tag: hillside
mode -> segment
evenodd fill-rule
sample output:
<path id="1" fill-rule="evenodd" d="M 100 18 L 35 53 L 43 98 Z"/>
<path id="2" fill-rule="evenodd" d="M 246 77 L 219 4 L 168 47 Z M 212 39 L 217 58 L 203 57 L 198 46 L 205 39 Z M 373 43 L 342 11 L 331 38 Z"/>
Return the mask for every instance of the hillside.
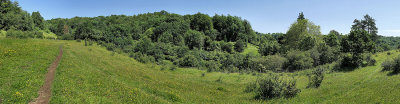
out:
<path id="1" fill-rule="evenodd" d="M 308 80 L 305 74 L 308 70 L 300 71 L 293 73 L 281 73 L 295 75 L 297 80 L 297 87 L 302 90 L 297 96 L 287 99 L 281 98 L 266 100 L 253 100 L 253 93 L 244 93 L 244 89 L 248 83 L 254 81 L 257 77 L 250 74 L 208 72 L 196 69 L 188 68 L 178 68 L 172 71 L 168 69 L 162 70 L 160 66 L 151 63 L 147 64 L 140 63 L 124 54 L 115 53 L 108 51 L 104 48 L 96 45 L 90 46 L 84 46 L 84 42 L 52 40 L 43 40 L 29 39 L 25 40 L 15 39 L 0 39 L 0 46 L 1 57 L 0 62 L 0 82 L 5 84 L 0 85 L 0 98 L 3 103 L 25 103 L 29 102 L 37 96 L 37 92 L 39 88 L 43 83 L 44 76 L 47 68 L 57 55 L 59 45 L 63 45 L 64 54 L 56 72 L 56 76 L 52 88 L 52 92 L 51 103 L 255 103 L 259 102 L 270 103 L 399 103 L 400 91 L 396 89 L 400 89 L 400 75 L 388 75 L 388 72 L 381 72 L 380 63 L 387 58 L 399 55 L 399 52 L 391 51 L 392 54 L 388 55 L 386 51 L 373 56 L 377 61 L 376 66 L 370 66 L 361 68 L 346 72 L 335 72 L 327 73 L 321 87 L 317 89 L 311 88 L 306 88 Z"/>

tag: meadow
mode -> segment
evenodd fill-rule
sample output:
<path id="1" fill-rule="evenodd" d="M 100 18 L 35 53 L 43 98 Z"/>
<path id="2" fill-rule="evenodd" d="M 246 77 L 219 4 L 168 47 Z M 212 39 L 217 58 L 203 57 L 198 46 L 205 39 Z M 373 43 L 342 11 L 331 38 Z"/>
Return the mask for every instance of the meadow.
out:
<path id="1" fill-rule="evenodd" d="M 360 68 L 345 72 L 327 72 L 320 88 L 306 88 L 308 81 L 306 75 L 311 69 L 290 73 L 280 73 L 294 76 L 297 81 L 297 88 L 302 89 L 298 95 L 292 98 L 278 98 L 266 100 L 254 100 L 254 93 L 245 93 L 244 90 L 248 84 L 256 79 L 259 74 L 209 72 L 192 68 L 178 68 L 175 70 L 164 69 L 160 66 L 153 63 L 142 64 L 125 54 L 115 53 L 108 51 L 103 47 L 97 45 L 89 46 L 85 46 L 84 42 L 51 40 L 21 39 L 0 39 L 0 45 L 1 58 L 0 61 L 0 82 L 3 83 L 0 87 L 0 97 L 3 104 L 12 103 L 27 103 L 34 99 L 37 95 L 37 91 L 43 83 L 44 76 L 47 68 L 57 55 L 59 45 L 63 45 L 64 53 L 63 57 L 57 69 L 55 79 L 52 88 L 52 92 L 51 103 L 400 103 L 400 90 L 396 90 L 400 88 L 400 75 L 391 75 L 387 72 L 382 72 L 380 64 L 387 58 L 399 55 L 396 50 L 390 51 L 390 55 L 385 52 L 377 53 L 374 57 L 377 61 L 376 66 L 371 66 Z"/>

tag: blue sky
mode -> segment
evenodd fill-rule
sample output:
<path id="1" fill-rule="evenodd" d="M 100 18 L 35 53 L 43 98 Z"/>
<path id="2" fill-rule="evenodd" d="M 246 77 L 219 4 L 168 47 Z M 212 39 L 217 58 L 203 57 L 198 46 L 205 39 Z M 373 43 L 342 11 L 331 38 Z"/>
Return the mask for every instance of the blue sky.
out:
<path id="1" fill-rule="evenodd" d="M 102 16 L 106 16 L 114 14 L 120 14 L 131 15 L 165 10 L 172 13 L 183 14 L 193 14 L 199 12 L 205 13 L 211 16 L 215 14 L 228 14 L 241 17 L 251 22 L 253 29 L 259 32 L 266 33 L 280 32 L 285 33 L 289 27 L 296 19 L 299 12 L 304 12 L 305 17 L 321 27 L 321 33 L 326 34 L 333 29 L 345 34 L 349 32 L 354 19 L 362 19 L 364 14 L 368 14 L 374 18 L 379 29 L 379 33 L 377 34 L 388 36 L 400 36 L 400 0 L 17 0 L 22 8 L 28 12 L 39 11 L 45 19 L 60 18 L 69 18 L 77 16 L 89 17 Z"/>

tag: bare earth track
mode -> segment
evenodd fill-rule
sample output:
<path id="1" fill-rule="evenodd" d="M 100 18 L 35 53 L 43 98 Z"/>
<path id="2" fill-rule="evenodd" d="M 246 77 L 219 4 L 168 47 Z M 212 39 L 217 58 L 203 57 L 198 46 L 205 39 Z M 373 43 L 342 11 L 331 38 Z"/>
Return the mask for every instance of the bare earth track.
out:
<path id="1" fill-rule="evenodd" d="M 48 73 L 46 75 L 45 82 L 43 86 L 42 86 L 38 92 L 39 96 L 33 101 L 28 104 L 48 104 L 51 97 L 51 86 L 53 82 L 55 74 L 56 69 L 62 57 L 63 53 L 62 46 L 60 46 L 59 54 L 55 60 L 53 62 L 48 69 Z"/>

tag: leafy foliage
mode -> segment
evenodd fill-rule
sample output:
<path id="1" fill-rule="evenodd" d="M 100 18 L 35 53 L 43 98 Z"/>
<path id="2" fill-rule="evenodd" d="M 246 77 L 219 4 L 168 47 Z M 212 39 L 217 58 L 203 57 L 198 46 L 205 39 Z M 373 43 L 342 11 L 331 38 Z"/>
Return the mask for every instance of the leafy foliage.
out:
<path id="1" fill-rule="evenodd" d="M 392 59 L 393 58 L 390 58 L 384 61 L 381 66 L 383 67 L 382 71 L 393 71 L 390 73 L 395 74 L 396 74 L 400 72 L 400 55 L 396 57 Z"/>
<path id="2" fill-rule="evenodd" d="M 289 71 L 303 70 L 304 69 L 310 68 L 312 67 L 314 62 L 312 58 L 311 58 L 309 53 L 305 52 L 298 51 L 294 50 L 296 51 L 289 51 L 286 56 L 286 57 L 288 61 L 286 63 L 285 61 L 284 68 L 287 69 Z"/>
<path id="3" fill-rule="evenodd" d="M 245 91 L 248 92 L 255 92 L 256 94 L 255 98 L 260 99 L 267 99 L 283 97 L 288 98 L 296 96 L 300 91 L 300 89 L 297 89 L 296 86 L 296 82 L 293 78 L 291 79 L 280 78 L 280 77 L 274 74 L 269 74 L 269 75 L 258 77 L 260 78 L 257 78 L 256 82 L 252 83 L 249 85 L 247 87 Z"/>
<path id="4" fill-rule="evenodd" d="M 316 88 L 320 87 L 321 84 L 324 78 L 324 72 L 323 74 L 324 70 L 323 67 L 319 67 L 317 68 L 310 73 L 312 74 L 308 74 L 309 83 L 308 84 L 307 88 Z"/>
<path id="5" fill-rule="evenodd" d="M 241 40 L 240 40 L 236 41 L 236 43 L 234 45 L 235 48 L 234 49 L 238 52 L 243 52 L 246 47 L 246 43 Z"/>

